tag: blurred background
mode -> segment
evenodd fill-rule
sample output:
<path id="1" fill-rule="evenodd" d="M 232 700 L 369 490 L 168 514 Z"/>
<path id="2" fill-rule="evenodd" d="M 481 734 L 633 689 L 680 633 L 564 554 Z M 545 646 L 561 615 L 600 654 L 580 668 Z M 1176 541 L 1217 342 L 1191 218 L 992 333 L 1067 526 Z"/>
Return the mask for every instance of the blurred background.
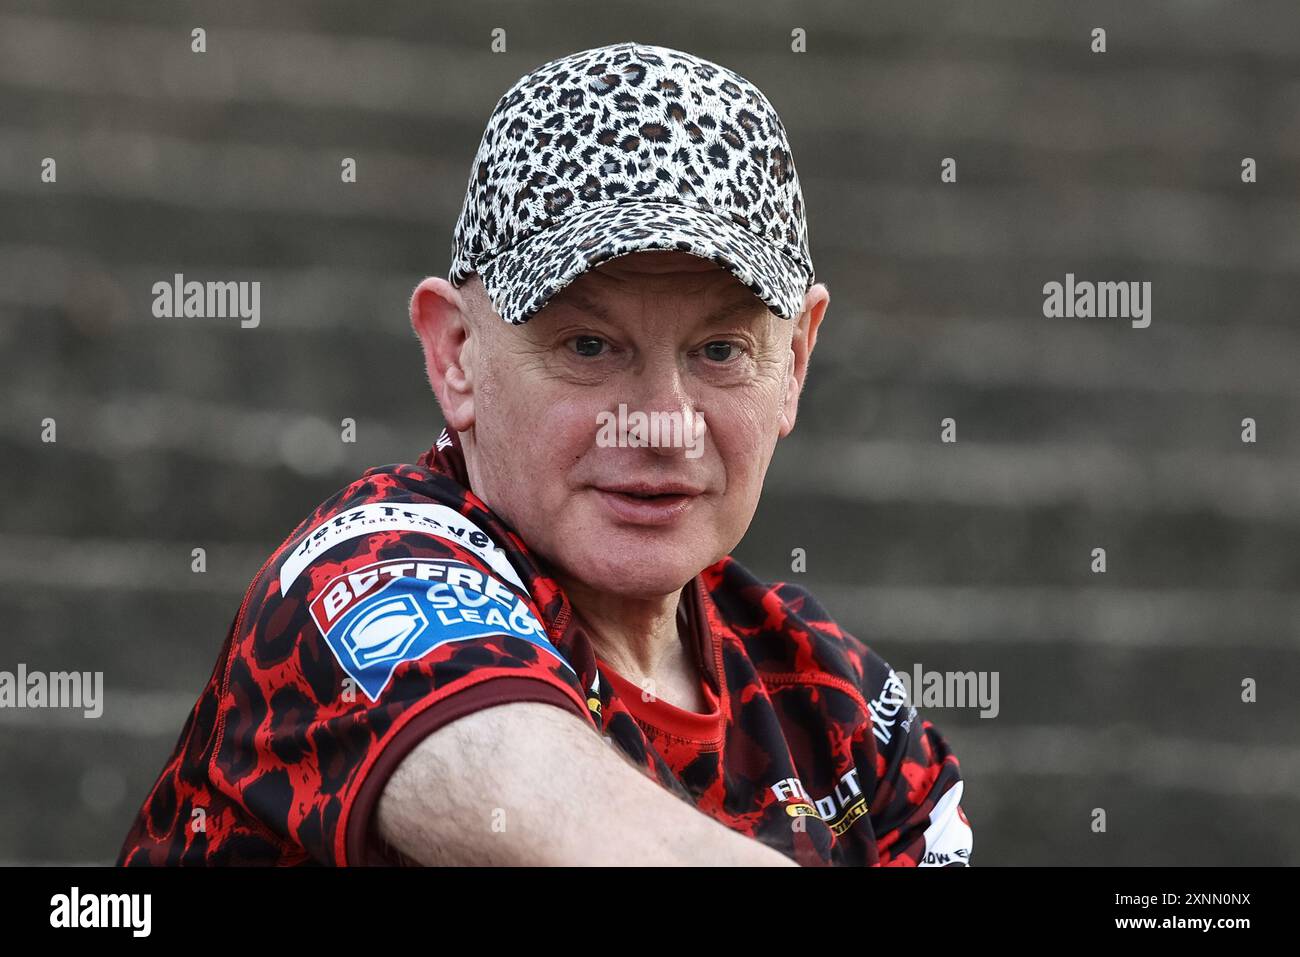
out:
<path id="1" fill-rule="evenodd" d="M 962 760 L 976 864 L 1300 864 L 1300 107 L 1300 11 L 1293 1 L 1082 4 L 1028 0 L 702 4 L 694 1 L 354 5 L 343 0 L 73 3 L 2 0 L 0 33 L 0 669 L 104 671 L 105 713 L 0 710 L 0 863 L 110 863 L 211 670 L 247 583 L 268 553 L 316 503 L 372 465 L 415 461 L 441 426 L 404 310 L 415 283 L 448 270 L 451 232 L 484 123 L 500 95 L 529 68 L 579 49 L 627 40 L 682 48 L 733 68 L 759 85 L 783 114 L 805 193 L 814 263 L 833 293 L 796 433 L 778 449 L 759 512 L 736 557 L 767 579 L 797 579 L 897 669 L 998 671 L 1001 710 L 926 709 Z M 1087 280 L 1151 281 L 1152 324 L 1042 317 L 1043 284 L 1070 273 Z M 261 323 L 152 317 L 152 284 L 185 277 L 262 282 Z M 1092 548 L 1107 548 L 1107 574 L 1090 573 Z M 957 184 L 939 182 L 942 158 L 957 159 Z M 357 159 L 357 183 L 340 183 L 341 158 Z M 956 419 L 958 443 L 939 443 L 942 418 Z M 40 182 L 42 158 L 57 158 L 57 184 Z M 1258 183 L 1241 182 L 1242 157 L 1258 161 Z M 192 28 L 207 30 L 207 53 L 190 53 Z M 1242 444 L 1242 418 L 1257 420 L 1259 442 Z M 791 573 L 791 549 L 807 549 L 807 573 Z M 342 418 L 356 419 L 356 444 L 339 442 Z M 1258 703 L 1241 702 L 1242 679 L 1258 680 Z M 1089 52 L 1096 26 L 1106 28 L 1108 53 Z M 793 28 L 806 29 L 808 53 L 790 52 Z M 207 573 L 191 573 L 193 548 L 207 549 Z M 1091 832 L 1092 808 L 1107 810 L 1107 832 Z M 491 53 L 492 29 L 505 28 L 507 53 Z M 41 442 L 42 419 L 56 419 L 57 443 Z"/>

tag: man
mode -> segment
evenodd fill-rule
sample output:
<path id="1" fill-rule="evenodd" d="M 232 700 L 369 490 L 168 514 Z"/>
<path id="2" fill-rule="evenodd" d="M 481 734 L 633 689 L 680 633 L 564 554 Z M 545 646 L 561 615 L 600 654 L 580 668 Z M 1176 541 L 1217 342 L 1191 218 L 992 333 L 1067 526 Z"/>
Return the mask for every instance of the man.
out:
<path id="1" fill-rule="evenodd" d="M 937 731 L 916 713 L 892 669 L 795 585 L 760 583 L 728 555 L 749 527 L 776 442 L 790 432 L 829 293 L 814 280 L 800 188 L 782 123 L 759 90 L 731 71 L 675 50 L 626 42 L 561 58 L 522 78 L 497 104 L 478 151 L 456 233 L 450 279 L 428 278 L 413 293 L 410 315 L 447 428 L 417 464 L 373 469 L 318 507 L 269 558 L 250 586 L 212 677 L 124 845 L 120 863 L 727 864 L 967 864 L 971 845 L 957 761 Z"/>

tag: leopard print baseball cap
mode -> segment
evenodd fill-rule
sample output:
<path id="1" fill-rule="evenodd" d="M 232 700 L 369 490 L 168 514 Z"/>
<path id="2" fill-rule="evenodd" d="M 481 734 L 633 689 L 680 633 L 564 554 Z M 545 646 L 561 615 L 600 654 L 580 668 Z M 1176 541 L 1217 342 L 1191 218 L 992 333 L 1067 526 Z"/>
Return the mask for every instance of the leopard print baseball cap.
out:
<path id="1" fill-rule="evenodd" d="M 554 295 L 587 270 L 618 256 L 641 250 L 681 250 L 713 261 L 731 272 L 782 318 L 796 319 L 815 275 L 809 251 L 804 203 L 786 131 L 774 107 L 757 87 L 731 70 L 685 52 L 653 45 L 626 42 L 577 52 L 542 65 L 517 81 L 500 99 L 490 117 L 471 170 L 464 203 L 455 229 L 449 282 L 458 287 L 477 272 L 497 312 L 510 324 L 523 324 Z"/>

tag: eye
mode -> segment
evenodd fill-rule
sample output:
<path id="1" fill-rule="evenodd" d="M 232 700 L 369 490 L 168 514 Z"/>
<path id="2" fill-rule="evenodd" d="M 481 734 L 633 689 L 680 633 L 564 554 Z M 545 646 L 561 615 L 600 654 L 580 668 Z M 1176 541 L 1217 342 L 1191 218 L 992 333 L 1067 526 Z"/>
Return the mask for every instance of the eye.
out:
<path id="1" fill-rule="evenodd" d="M 706 344 L 703 351 L 706 357 L 711 360 L 717 362 L 725 362 L 731 358 L 734 347 L 733 343 L 725 341 L 716 341 Z"/>
<path id="2" fill-rule="evenodd" d="M 585 357 L 592 357 L 600 355 L 606 345 L 605 340 L 595 336 L 583 335 L 570 340 L 576 353 Z"/>

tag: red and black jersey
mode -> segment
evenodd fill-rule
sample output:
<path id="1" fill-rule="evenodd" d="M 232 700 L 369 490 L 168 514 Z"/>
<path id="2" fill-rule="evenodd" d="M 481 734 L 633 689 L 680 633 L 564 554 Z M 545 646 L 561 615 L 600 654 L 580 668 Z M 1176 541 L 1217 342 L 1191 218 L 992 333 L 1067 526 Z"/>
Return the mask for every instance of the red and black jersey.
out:
<path id="1" fill-rule="evenodd" d="M 249 586 L 209 681 L 183 728 L 176 747 L 133 824 L 118 859 L 123 865 L 406 863 L 383 846 L 372 829 L 372 811 L 391 771 L 423 737 L 460 716 L 505 701 L 540 701 L 568 709 L 615 744 L 651 777 L 729 827 L 774 847 L 802 865 L 968 864 L 972 833 L 960 803 L 963 787 L 957 759 L 937 730 L 909 704 L 903 682 L 873 650 L 837 626 L 808 592 L 793 584 L 760 582 L 730 556 L 705 569 L 684 588 L 679 612 L 711 711 L 696 714 L 652 697 L 599 661 L 569 600 L 537 556 L 470 491 L 457 437 L 446 430 L 417 464 L 374 468 L 319 506 L 268 559 Z"/>

